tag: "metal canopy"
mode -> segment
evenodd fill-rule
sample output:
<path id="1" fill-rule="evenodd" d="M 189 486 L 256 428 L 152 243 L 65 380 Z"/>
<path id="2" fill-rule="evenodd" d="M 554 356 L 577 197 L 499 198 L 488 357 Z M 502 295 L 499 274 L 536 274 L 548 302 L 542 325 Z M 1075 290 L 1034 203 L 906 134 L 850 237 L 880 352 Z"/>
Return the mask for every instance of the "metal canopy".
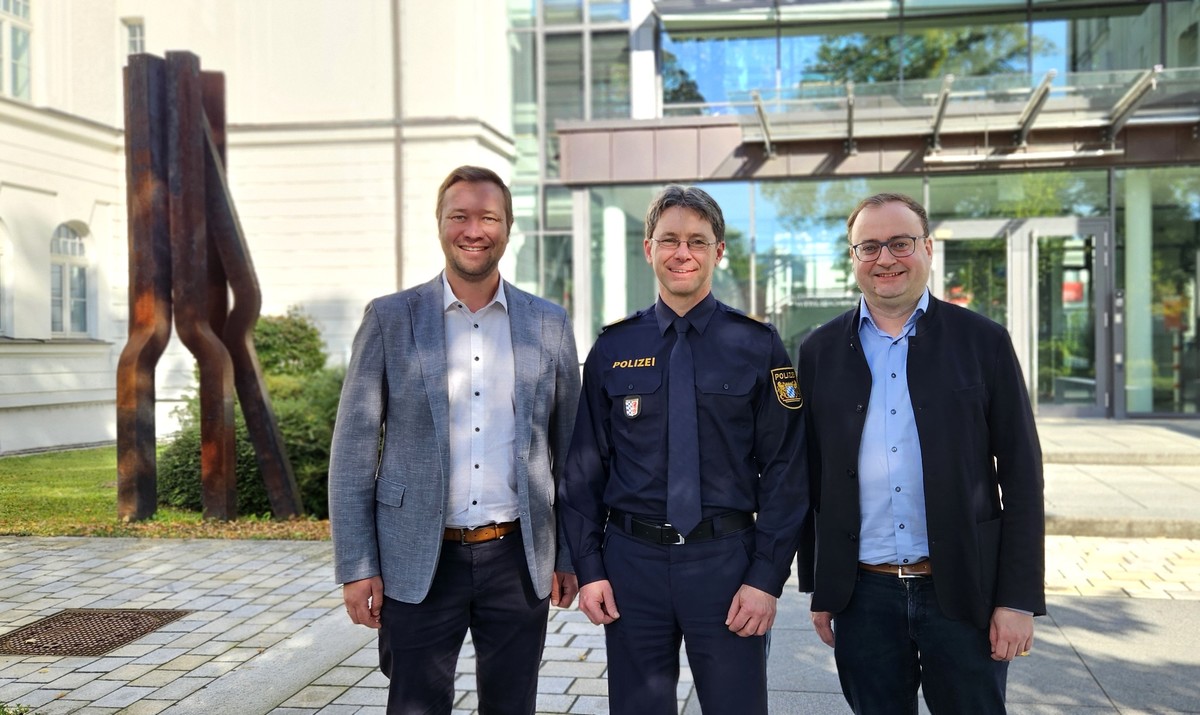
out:
<path id="1" fill-rule="evenodd" d="M 1130 124 L 1200 124 L 1200 67 L 1165 70 L 1158 66 L 1150 70 L 1077 73 L 1060 76 L 1050 70 L 1035 87 L 1027 74 L 878 83 L 803 83 L 783 91 L 760 91 L 725 103 L 664 106 L 664 117 L 696 113 L 697 107 L 709 116 L 739 116 L 744 144 L 772 144 L 773 152 L 786 143 L 842 139 L 849 153 L 866 138 L 927 137 L 930 155 L 941 153 L 948 135 L 984 135 L 989 140 L 975 152 L 1013 149 L 1002 138 L 1012 137 L 1018 148 L 1037 147 L 1034 125 L 1043 132 L 1094 130 L 1095 150 L 1114 143 L 1123 128 Z"/>

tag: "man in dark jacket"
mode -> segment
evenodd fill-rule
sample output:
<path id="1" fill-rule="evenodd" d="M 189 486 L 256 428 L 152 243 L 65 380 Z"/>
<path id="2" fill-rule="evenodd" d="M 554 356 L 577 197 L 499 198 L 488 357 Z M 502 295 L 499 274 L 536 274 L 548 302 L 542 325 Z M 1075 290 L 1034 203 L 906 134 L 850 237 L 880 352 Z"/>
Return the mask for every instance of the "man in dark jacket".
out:
<path id="1" fill-rule="evenodd" d="M 1045 614 L 1043 481 L 1040 446 L 1023 377 L 1006 329 L 986 318 L 932 297 L 927 289 L 933 250 L 925 209 L 906 195 L 880 194 L 862 201 L 847 220 L 852 266 L 863 297 L 856 308 L 816 330 L 801 346 L 797 363 L 802 392 L 808 403 L 807 438 L 816 531 L 806 534 L 799 557 L 800 590 L 812 593 L 812 621 L 823 642 L 833 647 L 843 693 L 856 714 L 917 713 L 917 688 L 921 686 L 931 713 L 1003 713 L 1008 663 L 1033 646 L 1033 616 Z"/>

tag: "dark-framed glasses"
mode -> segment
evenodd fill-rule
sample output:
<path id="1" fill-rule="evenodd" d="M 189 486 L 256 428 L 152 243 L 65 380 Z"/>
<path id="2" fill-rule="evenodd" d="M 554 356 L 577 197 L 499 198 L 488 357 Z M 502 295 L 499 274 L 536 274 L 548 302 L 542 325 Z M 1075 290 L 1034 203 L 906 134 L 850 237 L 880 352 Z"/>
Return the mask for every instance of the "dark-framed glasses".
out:
<path id="1" fill-rule="evenodd" d="M 917 237 L 905 235 L 894 236 L 883 242 L 871 240 L 852 245 L 852 249 L 856 257 L 862 262 L 872 262 L 878 259 L 885 245 L 892 257 L 900 258 L 912 255 L 915 251 L 917 242 L 928 237 L 925 236 Z"/>
<path id="2" fill-rule="evenodd" d="M 707 250 L 711 246 L 715 245 L 718 241 L 708 242 L 698 238 L 693 238 L 686 241 L 682 241 L 676 238 L 669 238 L 659 239 L 655 238 L 651 239 L 662 248 L 670 252 L 676 252 L 681 244 L 686 246 L 691 253 L 701 253 Z"/>

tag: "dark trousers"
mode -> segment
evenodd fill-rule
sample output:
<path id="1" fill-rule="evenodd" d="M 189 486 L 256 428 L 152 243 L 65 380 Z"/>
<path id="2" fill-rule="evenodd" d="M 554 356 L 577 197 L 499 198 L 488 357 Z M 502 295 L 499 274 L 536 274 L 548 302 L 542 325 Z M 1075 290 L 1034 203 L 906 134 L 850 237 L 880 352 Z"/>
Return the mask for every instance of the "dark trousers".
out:
<path id="1" fill-rule="evenodd" d="M 931 715 L 981 714 L 1003 714 L 1008 663 L 991 659 L 989 633 L 968 622 L 947 618 L 940 608 L 931 578 L 901 579 L 897 577 L 860 571 L 850 604 L 834 617 L 835 655 L 842 690 L 853 711 L 859 715 L 917 715 L 917 689 L 921 686 Z"/>
<path id="2" fill-rule="evenodd" d="M 535 596 L 519 533 L 475 546 L 445 542 L 429 595 L 420 603 L 408 604 L 386 597 L 382 608 L 379 644 L 381 670 L 389 679 L 388 714 L 450 713 L 453 706 L 456 660 L 469 628 L 476 656 L 476 673 L 479 713 L 529 715 L 535 712 L 538 673 L 546 634 L 549 600 Z"/>
<path id="3" fill-rule="evenodd" d="M 610 712 L 616 715 L 676 715 L 678 710 L 676 689 L 680 672 L 679 649 L 683 640 L 704 715 L 750 715 L 767 712 L 766 683 L 766 639 L 762 637 L 739 637 L 724 625 L 728 610 L 746 572 L 754 546 L 753 528 L 711 541 L 666 546 L 643 542 L 610 527 L 606 535 L 603 557 L 620 617 L 606 628 Z"/>

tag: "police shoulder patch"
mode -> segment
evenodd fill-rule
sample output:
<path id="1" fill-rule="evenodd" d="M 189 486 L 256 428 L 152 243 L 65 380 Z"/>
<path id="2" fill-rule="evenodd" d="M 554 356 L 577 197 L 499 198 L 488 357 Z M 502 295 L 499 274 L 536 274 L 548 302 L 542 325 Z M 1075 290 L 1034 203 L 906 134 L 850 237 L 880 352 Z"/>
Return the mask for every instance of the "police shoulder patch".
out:
<path id="1" fill-rule="evenodd" d="M 789 409 L 800 409 L 804 403 L 800 390 L 795 369 L 790 367 L 771 369 L 772 380 L 777 398 L 781 405 Z"/>

